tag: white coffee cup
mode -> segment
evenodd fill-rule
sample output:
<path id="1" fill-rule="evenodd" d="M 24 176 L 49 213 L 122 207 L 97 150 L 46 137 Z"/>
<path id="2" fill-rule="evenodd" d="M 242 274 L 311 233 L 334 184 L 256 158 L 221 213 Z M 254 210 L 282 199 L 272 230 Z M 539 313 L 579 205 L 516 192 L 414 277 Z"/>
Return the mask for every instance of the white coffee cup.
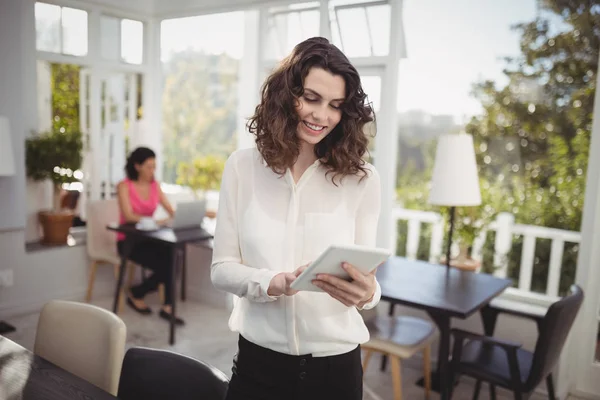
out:
<path id="1" fill-rule="evenodd" d="M 138 228 L 141 229 L 151 229 L 156 228 L 156 224 L 153 218 L 149 217 L 142 217 L 138 223 Z"/>

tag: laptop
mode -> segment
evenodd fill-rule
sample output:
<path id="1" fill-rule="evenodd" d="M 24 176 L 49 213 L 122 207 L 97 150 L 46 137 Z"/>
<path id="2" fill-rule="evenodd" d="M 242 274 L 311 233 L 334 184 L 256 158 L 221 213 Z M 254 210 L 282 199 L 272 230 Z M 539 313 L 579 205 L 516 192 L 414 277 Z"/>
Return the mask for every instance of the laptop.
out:
<path id="1" fill-rule="evenodd" d="M 199 200 L 197 201 L 181 202 L 177 204 L 174 217 L 172 221 L 167 225 L 174 230 L 194 228 L 198 228 L 201 227 L 206 213 L 206 200 Z"/>

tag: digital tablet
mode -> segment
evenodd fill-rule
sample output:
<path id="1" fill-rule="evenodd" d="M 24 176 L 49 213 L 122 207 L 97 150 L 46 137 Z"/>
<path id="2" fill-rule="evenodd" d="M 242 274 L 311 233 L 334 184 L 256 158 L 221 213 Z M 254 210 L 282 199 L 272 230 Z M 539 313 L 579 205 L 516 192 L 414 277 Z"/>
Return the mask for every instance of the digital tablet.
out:
<path id="1" fill-rule="evenodd" d="M 290 286 L 293 290 L 322 292 L 323 290 L 312 284 L 312 280 L 316 279 L 316 275 L 322 273 L 333 275 L 349 281 L 351 280 L 350 276 L 342 267 L 342 262 L 347 262 L 365 274 L 372 271 L 390 257 L 391 253 L 388 249 L 370 247 L 357 245 L 333 245 L 328 248 L 305 270 L 295 279 Z"/>

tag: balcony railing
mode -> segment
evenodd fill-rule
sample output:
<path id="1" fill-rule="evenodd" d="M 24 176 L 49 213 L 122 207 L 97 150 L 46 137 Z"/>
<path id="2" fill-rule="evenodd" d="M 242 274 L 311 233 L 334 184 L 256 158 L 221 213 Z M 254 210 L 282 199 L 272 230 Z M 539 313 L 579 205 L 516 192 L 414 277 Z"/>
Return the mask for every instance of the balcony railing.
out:
<path id="1" fill-rule="evenodd" d="M 551 249 L 546 290 L 544 296 L 558 297 L 565 243 L 580 243 L 582 233 L 578 232 L 531 225 L 515 224 L 513 215 L 508 213 L 500 213 L 495 220 L 478 236 L 473 245 L 472 257 L 480 262 L 483 258 L 482 251 L 488 237 L 487 232 L 495 231 L 493 264 L 494 268 L 493 274 L 497 276 L 506 277 L 508 272 L 509 254 L 515 236 L 522 236 L 523 240 L 518 281 L 518 291 L 524 293 L 531 293 L 536 244 L 536 239 L 547 239 L 551 241 Z M 406 220 L 408 228 L 405 253 L 407 258 L 416 259 L 421 238 L 421 230 L 424 224 L 431 224 L 431 239 L 429 249 L 429 262 L 438 262 L 443 251 L 443 244 L 445 229 L 445 221 L 439 213 L 426 211 L 413 210 L 396 207 L 393 211 L 393 217 L 395 221 Z M 397 241 L 395 237 L 393 241 L 395 247 Z"/>

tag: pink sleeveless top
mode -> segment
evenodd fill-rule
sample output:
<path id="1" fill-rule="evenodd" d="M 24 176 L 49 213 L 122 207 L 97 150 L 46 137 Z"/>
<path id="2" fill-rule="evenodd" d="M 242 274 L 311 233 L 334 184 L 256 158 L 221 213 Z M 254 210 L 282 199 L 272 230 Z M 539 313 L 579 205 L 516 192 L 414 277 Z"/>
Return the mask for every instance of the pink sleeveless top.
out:
<path id="1" fill-rule="evenodd" d="M 132 210 L 135 214 L 147 217 L 152 217 L 159 203 L 160 199 L 158 184 L 155 180 L 151 183 L 149 197 L 148 199 L 142 199 L 138 194 L 132 180 L 126 179 L 124 181 L 128 188 L 130 202 Z M 120 210 L 120 225 L 126 222 L 125 218 L 122 212 Z M 125 239 L 125 235 L 121 233 L 117 233 L 117 240 L 120 241 Z"/>

